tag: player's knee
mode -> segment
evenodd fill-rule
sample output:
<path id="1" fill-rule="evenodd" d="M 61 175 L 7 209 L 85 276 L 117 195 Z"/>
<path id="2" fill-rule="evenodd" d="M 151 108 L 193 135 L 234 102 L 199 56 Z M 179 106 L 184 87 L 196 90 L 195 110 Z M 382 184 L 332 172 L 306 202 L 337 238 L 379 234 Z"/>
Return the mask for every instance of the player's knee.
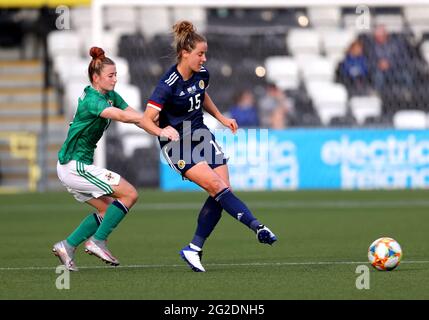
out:
<path id="1" fill-rule="evenodd" d="M 137 201 L 139 197 L 137 190 L 134 188 L 132 188 L 128 194 L 129 195 L 127 195 L 129 199 L 128 200 L 130 204 L 130 207 L 134 205 Z"/>
<path id="2" fill-rule="evenodd" d="M 228 188 L 228 186 L 223 180 L 219 179 L 213 179 L 209 184 L 207 190 L 209 193 L 209 194 L 213 196 L 220 192 L 226 188 Z"/>
<path id="3" fill-rule="evenodd" d="M 135 204 L 138 200 L 139 198 L 139 195 L 136 189 L 134 189 L 133 198 Z"/>

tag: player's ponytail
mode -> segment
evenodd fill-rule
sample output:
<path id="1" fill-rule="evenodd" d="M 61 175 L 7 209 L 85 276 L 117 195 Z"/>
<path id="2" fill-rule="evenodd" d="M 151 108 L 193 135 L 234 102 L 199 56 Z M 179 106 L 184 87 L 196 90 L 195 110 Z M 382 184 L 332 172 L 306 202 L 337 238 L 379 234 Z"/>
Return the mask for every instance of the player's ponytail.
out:
<path id="1" fill-rule="evenodd" d="M 89 53 L 92 58 L 92 59 L 88 67 L 88 73 L 89 79 L 92 84 L 93 80 L 93 76 L 96 72 L 99 76 L 104 66 L 105 65 L 115 65 L 114 61 L 109 58 L 105 56 L 105 53 L 103 49 L 98 47 L 92 47 L 89 52 Z"/>
<path id="2" fill-rule="evenodd" d="M 182 56 L 182 50 L 190 52 L 195 48 L 197 43 L 202 42 L 207 42 L 206 38 L 196 32 L 196 29 L 192 23 L 188 21 L 179 21 L 172 27 L 174 35 L 174 39 L 173 46 L 176 52 L 176 58 L 179 63 Z"/>

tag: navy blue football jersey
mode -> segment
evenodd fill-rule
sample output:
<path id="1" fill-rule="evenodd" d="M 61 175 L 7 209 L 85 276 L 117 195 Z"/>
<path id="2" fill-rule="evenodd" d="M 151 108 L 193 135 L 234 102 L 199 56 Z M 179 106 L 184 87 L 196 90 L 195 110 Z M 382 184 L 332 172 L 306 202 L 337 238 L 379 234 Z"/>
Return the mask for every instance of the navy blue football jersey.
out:
<path id="1" fill-rule="evenodd" d="M 205 95 L 205 91 L 209 84 L 209 72 L 202 66 L 200 72 L 195 72 L 190 79 L 184 81 L 177 69 L 177 65 L 174 65 L 163 75 L 151 96 L 147 105 L 160 111 L 159 122 L 159 126 L 163 128 L 169 125 L 173 127 L 178 131 L 181 138 L 185 135 L 190 134 L 197 129 L 206 128 L 203 121 L 203 115 L 202 108 Z M 192 124 L 184 129 L 189 128 L 188 132 L 184 132 L 183 121 L 190 121 Z"/>

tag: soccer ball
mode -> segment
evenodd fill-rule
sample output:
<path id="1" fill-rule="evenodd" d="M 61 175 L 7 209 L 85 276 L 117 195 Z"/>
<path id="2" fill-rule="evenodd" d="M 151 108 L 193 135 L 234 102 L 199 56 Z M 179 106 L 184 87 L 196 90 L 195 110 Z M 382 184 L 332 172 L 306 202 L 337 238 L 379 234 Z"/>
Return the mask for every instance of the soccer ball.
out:
<path id="1" fill-rule="evenodd" d="M 368 259 L 372 266 L 378 270 L 389 271 L 395 269 L 400 263 L 402 256 L 402 250 L 398 242 L 391 238 L 386 237 L 382 237 L 374 241 L 370 246 L 368 250 Z"/>

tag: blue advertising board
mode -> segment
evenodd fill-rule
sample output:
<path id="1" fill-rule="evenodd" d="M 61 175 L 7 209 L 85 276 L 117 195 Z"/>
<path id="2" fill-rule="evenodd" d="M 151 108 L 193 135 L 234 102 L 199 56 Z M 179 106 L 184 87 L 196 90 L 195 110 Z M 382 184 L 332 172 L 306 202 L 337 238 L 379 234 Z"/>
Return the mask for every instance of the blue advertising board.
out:
<path id="1" fill-rule="evenodd" d="M 241 130 L 234 136 L 225 130 L 215 131 L 216 140 L 230 159 L 228 163 L 231 183 L 235 190 L 286 190 L 309 189 L 376 189 L 429 188 L 429 130 L 341 129 L 297 129 L 281 130 L 251 129 Z M 189 181 L 185 181 L 163 161 L 161 161 L 161 189 L 166 190 L 199 190 L 199 187 Z"/>

